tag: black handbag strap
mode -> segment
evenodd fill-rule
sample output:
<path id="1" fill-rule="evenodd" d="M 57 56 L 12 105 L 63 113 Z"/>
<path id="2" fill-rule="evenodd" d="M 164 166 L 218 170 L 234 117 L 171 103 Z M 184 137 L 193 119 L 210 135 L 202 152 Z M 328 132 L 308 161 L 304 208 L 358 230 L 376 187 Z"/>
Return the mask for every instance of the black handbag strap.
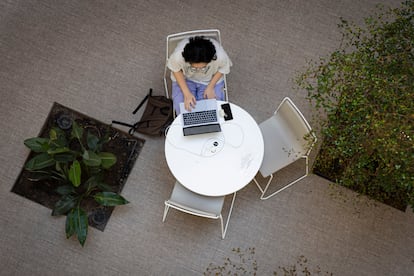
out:
<path id="1" fill-rule="evenodd" d="M 165 119 L 161 118 L 159 119 L 158 120 L 156 119 L 146 120 L 137 122 L 133 125 L 125 124 L 123 123 L 122 125 L 130 127 L 129 131 L 127 132 L 131 135 L 133 135 L 135 132 L 141 125 L 146 124 L 148 128 L 150 122 L 161 121 L 165 122 Z M 167 122 L 166 121 L 163 127 L 169 123 Z"/>
<path id="2" fill-rule="evenodd" d="M 171 107 L 169 106 L 162 106 L 164 107 L 159 107 L 159 110 L 162 116 L 158 116 L 154 117 L 152 113 L 151 116 L 152 116 L 150 120 L 142 120 L 143 118 L 139 121 L 134 124 L 130 124 L 118 121 L 113 120 L 111 124 L 117 124 L 129 127 L 130 128 L 128 132 L 129 134 L 133 135 L 134 133 L 141 125 L 146 124 L 147 124 L 148 127 L 150 122 L 159 121 L 165 121 L 167 116 L 172 118 Z M 142 100 L 137 107 L 137 108 L 131 113 L 136 114 L 138 111 L 152 95 L 152 88 L 150 88 L 148 94 Z M 170 124 L 170 120 L 169 120 L 165 122 L 165 123 L 162 127 L 161 132 L 168 125 Z M 152 107 L 154 108 L 152 112 L 153 114 L 156 109 L 156 107 Z M 147 112 L 146 110 L 144 113 Z"/>
<path id="3" fill-rule="evenodd" d="M 133 127 L 135 126 L 127 123 L 126 123 L 114 120 L 112 120 L 112 124 L 117 124 L 129 127 Z"/>
<path id="4" fill-rule="evenodd" d="M 151 89 L 150 87 L 149 92 L 140 103 L 137 107 L 132 113 L 132 114 L 136 114 L 138 110 L 142 107 L 147 100 L 148 100 L 149 96 L 152 96 L 152 87 Z"/>
<path id="5" fill-rule="evenodd" d="M 152 87 L 151 89 L 150 87 L 149 92 L 139 104 L 136 109 L 131 113 L 135 114 L 137 113 L 137 112 L 144 104 L 152 94 Z M 118 121 L 113 120 L 112 123 L 113 124 L 117 124 L 129 127 L 131 128 L 130 133 L 135 127 L 135 123 L 134 125 Z"/>

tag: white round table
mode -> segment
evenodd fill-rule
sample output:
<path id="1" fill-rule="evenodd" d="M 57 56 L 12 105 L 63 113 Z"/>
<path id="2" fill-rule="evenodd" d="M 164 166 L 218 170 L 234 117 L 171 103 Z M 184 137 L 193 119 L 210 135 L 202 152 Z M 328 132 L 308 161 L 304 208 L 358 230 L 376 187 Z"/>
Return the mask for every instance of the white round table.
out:
<path id="1" fill-rule="evenodd" d="M 183 186 L 196 193 L 207 196 L 222 196 L 234 193 L 246 186 L 254 177 L 257 173 L 262 163 L 264 152 L 264 144 L 261 132 L 255 120 L 244 110 L 238 106 L 230 103 L 231 109 L 233 116 L 233 120 L 226 121 L 220 115 L 221 132 L 184 136 L 182 128 L 182 115 L 177 116 L 171 125 L 166 135 L 165 148 L 165 154 L 167 163 L 173 175 Z M 219 110 L 224 102 L 217 101 Z"/>

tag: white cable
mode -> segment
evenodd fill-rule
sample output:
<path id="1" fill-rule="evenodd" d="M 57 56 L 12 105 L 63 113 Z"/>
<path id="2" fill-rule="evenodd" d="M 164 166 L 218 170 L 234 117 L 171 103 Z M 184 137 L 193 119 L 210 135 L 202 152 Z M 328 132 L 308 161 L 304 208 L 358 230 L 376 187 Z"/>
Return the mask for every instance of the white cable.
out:
<path id="1" fill-rule="evenodd" d="M 234 148 L 238 148 L 242 146 L 244 142 L 244 132 L 242 127 L 238 124 L 233 122 L 227 121 L 226 121 L 222 124 L 225 128 L 226 125 L 233 125 L 239 128 L 241 137 L 241 141 L 239 145 L 235 145 L 230 143 L 229 141 L 225 141 L 225 144 L 230 146 Z M 224 132 L 224 137 L 225 139 L 225 135 L 226 136 Z"/>
<path id="2" fill-rule="evenodd" d="M 200 150 L 200 152 L 196 152 L 186 149 L 188 148 L 178 146 L 172 141 L 171 141 L 167 135 L 167 133 L 171 127 L 178 127 L 182 128 L 182 125 L 176 124 L 172 124 L 167 128 L 165 133 L 167 142 L 172 146 L 178 150 L 181 150 L 189 153 L 196 156 L 206 157 L 210 157 L 216 155 L 214 154 L 213 154 L 209 156 L 203 155 L 203 151 L 206 147 L 209 142 L 214 138 L 207 139 L 204 143 Z M 226 125 L 231 126 L 236 126 L 240 131 L 241 139 L 240 144 L 236 145 L 229 142 L 224 131 L 222 133 L 222 137 L 216 137 L 217 142 L 222 143 L 225 145 L 229 145 L 231 147 L 236 149 L 242 146 L 244 142 L 244 132 L 242 128 L 239 124 L 232 122 L 225 122 L 221 124 L 225 128 Z"/>

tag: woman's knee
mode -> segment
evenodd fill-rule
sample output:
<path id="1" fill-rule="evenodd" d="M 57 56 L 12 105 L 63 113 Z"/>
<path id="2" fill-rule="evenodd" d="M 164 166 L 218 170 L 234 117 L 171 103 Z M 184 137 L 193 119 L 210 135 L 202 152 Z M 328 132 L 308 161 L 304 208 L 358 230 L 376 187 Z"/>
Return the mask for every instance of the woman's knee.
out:
<path id="1" fill-rule="evenodd" d="M 181 113 L 180 112 L 179 104 L 184 101 L 184 97 L 182 92 L 180 88 L 177 83 L 174 82 L 172 86 L 172 95 L 173 107 L 176 113 L 177 114 Z"/>
<path id="2" fill-rule="evenodd" d="M 219 82 L 221 83 L 216 84 L 215 89 L 216 99 L 219 100 L 223 101 L 225 99 L 224 92 L 224 82 Z"/>

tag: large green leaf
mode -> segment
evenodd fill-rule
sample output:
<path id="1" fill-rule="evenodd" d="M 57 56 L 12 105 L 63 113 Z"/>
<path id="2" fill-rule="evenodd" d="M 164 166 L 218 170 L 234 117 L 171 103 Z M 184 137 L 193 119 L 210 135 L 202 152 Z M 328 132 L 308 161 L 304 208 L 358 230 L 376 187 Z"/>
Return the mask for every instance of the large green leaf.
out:
<path id="1" fill-rule="evenodd" d="M 28 170 L 37 170 L 49 167 L 54 165 L 55 164 L 55 160 L 50 156 L 46 153 L 40 153 L 42 154 L 37 155 L 31 159 L 25 164 L 25 168 Z"/>
<path id="2" fill-rule="evenodd" d="M 74 138 L 78 138 L 76 139 L 81 140 L 83 135 L 83 128 L 82 128 L 74 121 L 73 120 L 72 128 L 71 137 Z"/>
<path id="3" fill-rule="evenodd" d="M 35 171 L 31 173 L 29 178 L 27 178 L 31 181 L 39 181 L 47 179 L 56 179 L 57 177 L 53 175 L 50 171 L 44 171 L 38 170 L 40 171 Z"/>
<path id="4" fill-rule="evenodd" d="M 69 179 L 74 186 L 77 187 L 81 184 L 81 168 L 80 164 L 76 159 L 72 164 L 69 170 Z"/>
<path id="5" fill-rule="evenodd" d="M 96 176 L 92 176 L 84 182 L 83 187 L 86 187 L 88 195 L 90 191 L 92 191 L 96 189 L 97 185 L 97 178 Z"/>
<path id="6" fill-rule="evenodd" d="M 129 203 L 125 198 L 120 195 L 113 192 L 102 192 L 94 195 L 94 199 L 100 204 L 104 206 L 114 206 L 121 205 Z"/>
<path id="7" fill-rule="evenodd" d="M 73 210 L 67 214 L 65 227 L 66 237 L 69 238 L 74 234 L 75 234 L 75 229 L 73 216 L 75 215 L 72 212 Z"/>
<path id="8" fill-rule="evenodd" d="M 98 147 L 99 138 L 98 137 L 94 135 L 89 132 L 87 132 L 87 144 L 89 149 L 93 151 L 96 151 Z"/>
<path id="9" fill-rule="evenodd" d="M 71 152 L 67 152 L 63 153 L 55 154 L 53 158 L 58 162 L 64 162 L 62 163 L 72 162 L 74 161 L 76 156 Z"/>
<path id="10" fill-rule="evenodd" d="M 76 234 L 79 241 L 83 247 L 86 240 L 86 239 L 88 231 L 88 218 L 86 213 L 82 208 L 78 207 L 76 207 L 69 212 L 67 216 L 66 223 L 66 234 L 67 238 L 71 237 L 74 234 Z"/>
<path id="11" fill-rule="evenodd" d="M 67 164 L 65 163 L 56 162 L 55 169 L 55 171 L 52 170 L 51 173 L 65 181 L 69 180 L 68 179 L 68 171 Z"/>
<path id="12" fill-rule="evenodd" d="M 101 191 L 110 192 L 108 191 L 113 191 L 114 189 L 114 187 L 112 187 L 109 185 L 102 181 L 97 181 L 97 186 Z"/>
<path id="13" fill-rule="evenodd" d="M 117 160 L 116 156 L 112 153 L 108 152 L 101 152 L 98 154 L 101 159 L 101 164 L 104 169 L 108 169 L 114 165 L 117 161 Z"/>
<path id="14" fill-rule="evenodd" d="M 63 185 L 59 186 L 55 191 L 59 194 L 62 195 L 68 195 L 72 193 L 75 193 L 75 187 L 74 189 L 73 185 Z"/>
<path id="15" fill-rule="evenodd" d="M 49 149 L 48 148 L 49 139 L 45 138 L 37 137 L 33 137 L 35 138 L 31 138 L 24 140 L 24 144 L 30 149 L 35 152 L 45 152 Z"/>
<path id="16" fill-rule="evenodd" d="M 50 139 L 55 146 L 60 147 L 67 147 L 68 145 L 68 143 L 66 137 L 66 133 L 62 130 L 60 128 L 54 127 L 50 130 L 49 135 Z"/>
<path id="17" fill-rule="evenodd" d="M 94 167 L 95 166 L 100 166 L 101 164 L 101 159 L 96 153 L 92 151 L 87 150 L 83 152 L 82 158 L 83 156 L 83 162 L 88 166 Z"/>
<path id="18" fill-rule="evenodd" d="M 47 153 L 52 155 L 53 154 L 65 153 L 70 151 L 70 149 L 66 147 L 60 147 L 53 149 L 49 149 L 47 152 Z"/>
<path id="19" fill-rule="evenodd" d="M 51 140 L 56 140 L 58 137 L 58 132 L 57 134 L 56 128 L 52 128 L 49 132 L 50 141 Z"/>
<path id="20" fill-rule="evenodd" d="M 64 196 L 56 203 L 52 212 L 52 216 L 57 216 L 66 214 L 68 211 L 75 207 L 76 203 L 76 199 L 74 196 L 70 195 L 65 195 L 67 196 Z"/>
<path id="21" fill-rule="evenodd" d="M 99 140 L 96 150 L 97 151 L 101 151 L 104 144 L 110 141 L 111 139 L 109 131 L 106 131 L 104 136 L 100 138 L 100 142 Z"/>
<path id="22" fill-rule="evenodd" d="M 95 167 L 90 166 L 89 165 L 88 170 L 89 175 L 94 176 L 92 175 L 97 175 L 101 174 L 102 170 L 103 169 L 99 166 L 95 166 Z"/>
<path id="23" fill-rule="evenodd" d="M 103 178 L 101 174 L 97 174 L 92 176 L 86 181 L 84 186 L 87 187 L 88 190 L 91 190 L 97 187 L 100 191 L 112 191 L 113 189 L 112 187 L 103 182 Z"/>

